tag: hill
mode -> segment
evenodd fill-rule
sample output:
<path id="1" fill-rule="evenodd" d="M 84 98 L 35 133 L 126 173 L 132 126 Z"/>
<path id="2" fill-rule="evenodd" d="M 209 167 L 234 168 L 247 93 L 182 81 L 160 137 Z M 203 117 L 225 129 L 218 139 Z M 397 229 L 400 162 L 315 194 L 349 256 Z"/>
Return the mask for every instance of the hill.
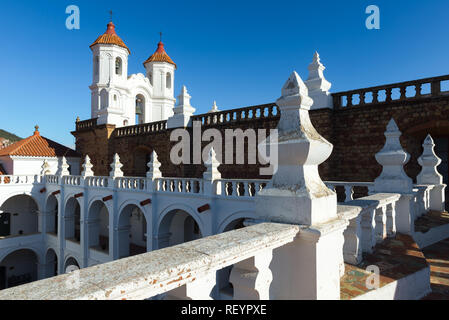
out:
<path id="1" fill-rule="evenodd" d="M 7 131 L 0 129 L 0 138 L 4 138 L 12 142 L 15 142 L 21 140 L 23 139 Z"/>

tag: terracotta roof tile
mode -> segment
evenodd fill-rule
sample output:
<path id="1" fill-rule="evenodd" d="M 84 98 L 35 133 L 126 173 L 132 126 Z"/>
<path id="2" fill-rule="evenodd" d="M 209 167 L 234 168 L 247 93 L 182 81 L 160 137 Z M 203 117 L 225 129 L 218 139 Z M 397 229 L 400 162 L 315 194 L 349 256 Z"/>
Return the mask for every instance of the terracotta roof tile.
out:
<path id="1" fill-rule="evenodd" d="M 144 65 L 149 62 L 164 62 L 172 64 L 176 67 L 176 65 L 173 61 L 168 55 L 165 51 L 164 46 L 165 45 L 161 42 L 159 42 L 158 45 L 158 47 L 154 54 L 149 57 L 144 63 Z"/>
<path id="2" fill-rule="evenodd" d="M 58 143 L 44 137 L 40 136 L 37 125 L 36 130 L 33 135 L 29 137 L 12 144 L 7 147 L 0 150 L 0 156 L 19 156 L 42 157 L 59 157 L 63 156 L 68 157 L 80 157 L 82 156 L 75 151 Z"/>
<path id="3" fill-rule="evenodd" d="M 97 44 L 111 44 L 119 46 L 127 49 L 129 53 L 131 53 L 129 49 L 119 36 L 116 34 L 115 29 L 115 25 L 112 22 L 108 23 L 106 32 L 98 37 L 95 41 L 95 42 L 90 45 L 91 50 L 93 46 Z"/>

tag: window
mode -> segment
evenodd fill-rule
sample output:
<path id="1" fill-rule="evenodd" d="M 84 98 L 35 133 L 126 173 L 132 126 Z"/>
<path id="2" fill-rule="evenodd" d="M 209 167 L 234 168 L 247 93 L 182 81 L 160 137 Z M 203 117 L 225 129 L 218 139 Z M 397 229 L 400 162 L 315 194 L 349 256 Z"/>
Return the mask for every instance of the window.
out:
<path id="1" fill-rule="evenodd" d="M 115 70 L 117 75 L 122 75 L 122 61 L 120 57 L 117 57 L 115 61 Z"/>
<path id="2" fill-rule="evenodd" d="M 152 72 L 149 72 L 148 75 L 149 80 L 151 85 L 153 85 L 153 76 Z"/>
<path id="3" fill-rule="evenodd" d="M 99 73 L 99 57 L 97 56 L 95 56 L 94 61 L 94 75 L 98 75 Z"/>
<path id="4" fill-rule="evenodd" d="M 166 88 L 169 89 L 171 88 L 171 84 L 172 78 L 171 80 L 171 75 L 172 74 L 168 73 L 166 75 Z"/>
<path id="5" fill-rule="evenodd" d="M 101 109 L 107 108 L 108 104 L 108 94 L 106 90 L 104 89 L 102 89 L 100 93 L 100 105 Z"/>
<path id="6" fill-rule="evenodd" d="M 140 94 L 136 96 L 136 103 L 135 110 L 136 124 L 140 124 L 144 123 L 145 102 L 145 99 L 143 95 Z"/>

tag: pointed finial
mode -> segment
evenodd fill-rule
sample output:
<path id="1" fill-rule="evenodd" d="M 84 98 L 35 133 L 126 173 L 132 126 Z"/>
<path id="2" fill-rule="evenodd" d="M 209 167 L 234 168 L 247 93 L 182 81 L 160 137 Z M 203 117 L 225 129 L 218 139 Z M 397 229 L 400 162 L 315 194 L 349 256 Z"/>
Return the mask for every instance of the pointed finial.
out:
<path id="1" fill-rule="evenodd" d="M 120 161 L 120 158 L 118 154 L 116 153 L 115 152 L 113 159 L 113 161 L 110 166 L 111 168 L 110 175 L 108 175 L 112 178 L 121 177 L 123 177 L 123 172 L 121 169 L 123 166 Z"/>
<path id="2" fill-rule="evenodd" d="M 162 32 L 159 32 L 160 38 L 160 42 L 162 42 Z"/>
<path id="3" fill-rule="evenodd" d="M 81 176 L 83 177 L 94 176 L 94 174 L 93 169 L 92 171 L 93 166 L 91 162 L 90 157 L 87 155 L 86 154 L 84 162 L 82 166 L 83 167 L 83 171 L 81 172 Z"/>
<path id="4" fill-rule="evenodd" d="M 63 157 L 59 159 L 58 164 L 58 168 L 56 174 L 60 176 L 70 175 L 69 168 L 69 166 L 65 157 L 64 155 Z"/>
<path id="5" fill-rule="evenodd" d="M 217 160 L 216 153 L 213 147 L 212 146 L 208 153 L 208 158 L 205 162 L 206 170 L 203 174 L 203 178 L 206 180 L 214 180 L 219 179 L 221 178 L 221 174 L 218 169 L 219 165 L 220 167 L 220 162 Z"/>
<path id="6" fill-rule="evenodd" d="M 210 113 L 221 111 L 218 109 L 218 107 L 215 100 L 214 100 L 212 108 L 209 112 Z"/>
<path id="7" fill-rule="evenodd" d="M 47 160 L 45 159 L 42 166 L 41 165 L 42 170 L 41 171 L 41 175 L 46 175 L 51 173 L 49 169 L 50 167 L 50 166 Z"/>
<path id="8" fill-rule="evenodd" d="M 34 129 L 35 127 L 34 135 L 40 135 L 39 130 L 38 131 L 39 127 L 40 126 L 36 125 L 35 125 Z"/>
<path id="9" fill-rule="evenodd" d="M 279 107 L 292 106 L 297 106 L 300 108 L 304 108 L 309 109 L 312 104 L 313 104 L 313 100 L 309 97 L 308 93 L 308 89 L 296 71 L 294 70 L 282 88 L 281 92 L 282 96 L 276 102 Z"/>
<path id="10" fill-rule="evenodd" d="M 150 160 L 147 164 L 147 166 L 149 169 L 146 174 L 147 178 L 154 179 L 163 177 L 162 176 L 162 174 L 159 168 L 160 168 L 161 164 L 158 160 L 158 158 L 157 154 L 155 150 L 153 150 L 151 156 Z"/>
<path id="11" fill-rule="evenodd" d="M 77 116 L 76 121 L 76 122 L 80 122 L 80 120 L 79 116 Z"/>
<path id="12" fill-rule="evenodd" d="M 399 129 L 394 119 L 395 118 L 391 118 L 386 128 L 387 128 L 385 135 L 388 131 L 388 133 L 395 133 L 399 132 L 399 136 L 400 134 Z"/>
<path id="13" fill-rule="evenodd" d="M 384 133 L 386 140 L 383 147 L 375 156 L 376 161 L 383 167 L 381 174 L 374 180 L 374 188 L 373 192 L 411 193 L 413 188 L 413 181 L 405 172 L 403 167 L 410 160 L 410 156 L 403 148 L 400 142 L 401 131 L 398 128 L 393 118 L 389 122 Z"/>
<path id="14" fill-rule="evenodd" d="M 110 20 L 112 23 L 113 18 L 112 20 L 113 15 L 113 11 L 111 10 L 109 12 L 110 16 Z"/>
<path id="15" fill-rule="evenodd" d="M 434 146 L 434 141 L 430 134 L 428 134 L 425 139 L 424 142 L 425 145 L 430 145 Z"/>
<path id="16" fill-rule="evenodd" d="M 417 175 L 417 184 L 432 184 L 439 185 L 443 183 L 443 176 L 439 173 L 437 168 L 440 164 L 441 160 L 436 154 L 434 150 L 435 145 L 432 137 L 428 134 L 423 143 L 423 151 L 422 155 L 418 158 L 418 162 L 422 168 L 421 172 Z"/>

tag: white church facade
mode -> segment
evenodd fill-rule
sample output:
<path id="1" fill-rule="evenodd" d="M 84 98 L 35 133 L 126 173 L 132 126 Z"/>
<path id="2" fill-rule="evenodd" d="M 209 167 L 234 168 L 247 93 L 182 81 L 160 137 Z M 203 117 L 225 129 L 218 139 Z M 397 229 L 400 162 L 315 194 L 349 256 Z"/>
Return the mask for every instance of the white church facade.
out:
<path id="1" fill-rule="evenodd" d="M 110 22 L 105 33 L 99 36 L 95 42 L 90 46 L 93 54 L 93 79 L 90 87 L 91 93 L 91 118 L 97 118 L 97 124 L 112 124 L 118 127 L 133 125 L 164 120 L 173 115 L 173 109 L 175 104 L 174 91 L 174 80 L 176 65 L 166 53 L 163 42 L 159 42 L 156 52 L 144 62 L 145 74 L 140 73 L 128 75 L 128 60 L 130 53 L 129 49 L 116 33 L 114 24 Z"/>

